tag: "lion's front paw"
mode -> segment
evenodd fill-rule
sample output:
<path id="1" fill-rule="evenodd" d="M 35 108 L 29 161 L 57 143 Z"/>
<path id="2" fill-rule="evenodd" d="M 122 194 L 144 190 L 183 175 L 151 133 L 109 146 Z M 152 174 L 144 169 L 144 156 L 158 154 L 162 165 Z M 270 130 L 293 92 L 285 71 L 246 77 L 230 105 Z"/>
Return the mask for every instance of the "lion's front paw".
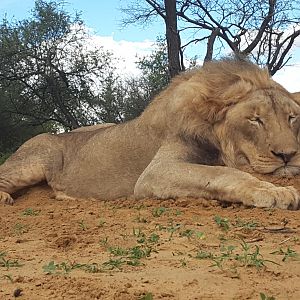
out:
<path id="1" fill-rule="evenodd" d="M 0 202 L 5 204 L 12 205 L 14 204 L 14 201 L 12 197 L 8 193 L 0 191 Z"/>
<path id="2" fill-rule="evenodd" d="M 300 196 L 298 192 L 295 188 L 291 186 L 283 187 L 278 187 L 270 183 L 265 182 L 259 187 L 257 187 L 252 190 L 250 203 L 248 200 L 245 204 L 249 204 L 253 205 L 257 207 L 277 208 L 284 209 L 296 210 L 299 208 L 300 200 Z"/>

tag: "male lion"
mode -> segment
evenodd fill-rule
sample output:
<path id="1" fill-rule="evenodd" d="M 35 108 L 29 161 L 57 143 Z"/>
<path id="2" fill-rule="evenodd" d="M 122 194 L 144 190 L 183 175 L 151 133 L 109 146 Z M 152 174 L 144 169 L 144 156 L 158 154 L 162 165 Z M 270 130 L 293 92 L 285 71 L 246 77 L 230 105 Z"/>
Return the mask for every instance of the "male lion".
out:
<path id="1" fill-rule="evenodd" d="M 294 176 L 300 173 L 300 156 L 298 134 L 300 126 L 300 107 L 293 96 L 270 78 L 268 72 L 249 62 L 230 59 L 208 63 L 200 69 L 184 73 L 173 80 L 169 87 L 157 96 L 140 117 L 127 123 L 93 130 L 77 131 L 59 135 L 43 134 L 29 140 L 0 167 L 0 197 L 4 202 L 12 204 L 13 200 L 10 195 L 19 189 L 45 180 L 52 187 L 57 198 L 76 197 L 110 199 L 132 195 L 138 197 L 170 198 L 192 196 L 231 202 L 240 202 L 248 206 L 267 207 L 275 207 L 285 209 L 298 209 L 300 196 L 293 187 L 279 187 L 256 178 L 249 173 L 270 174 L 281 177 Z"/>

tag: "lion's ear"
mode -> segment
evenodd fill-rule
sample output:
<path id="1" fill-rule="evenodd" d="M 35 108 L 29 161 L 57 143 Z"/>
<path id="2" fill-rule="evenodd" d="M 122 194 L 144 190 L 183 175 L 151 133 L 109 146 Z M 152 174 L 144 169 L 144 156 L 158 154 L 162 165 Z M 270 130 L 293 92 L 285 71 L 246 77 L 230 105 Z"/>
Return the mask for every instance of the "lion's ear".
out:
<path id="1" fill-rule="evenodd" d="M 296 93 L 292 93 L 293 98 L 299 106 L 300 104 L 300 92 L 294 92 Z"/>

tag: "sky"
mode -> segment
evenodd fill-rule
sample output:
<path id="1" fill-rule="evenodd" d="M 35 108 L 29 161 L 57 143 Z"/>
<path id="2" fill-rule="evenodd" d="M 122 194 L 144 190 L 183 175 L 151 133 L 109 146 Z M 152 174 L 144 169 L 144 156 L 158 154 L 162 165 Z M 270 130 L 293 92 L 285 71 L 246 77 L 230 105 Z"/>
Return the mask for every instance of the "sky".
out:
<path id="1" fill-rule="evenodd" d="M 137 0 L 65 0 L 65 9 L 71 13 L 79 12 L 87 27 L 92 30 L 94 43 L 101 45 L 108 50 L 112 51 L 116 57 L 120 58 L 120 63 L 119 67 L 128 74 L 133 74 L 137 72 L 134 63 L 138 60 L 137 57 L 142 57 L 151 53 L 154 44 L 158 36 L 164 36 L 164 25 L 161 20 L 157 19 L 158 20 L 149 26 L 135 25 L 130 25 L 125 28 L 121 26 L 121 22 L 124 15 L 120 8 L 125 6 Z M 291 92 L 300 91 L 300 38 L 295 49 L 295 58 L 292 65 L 284 68 L 275 74 L 274 79 L 280 83 Z M 15 19 L 22 20 L 30 15 L 30 11 L 34 6 L 34 0 L 0 0 L 0 18 L 6 17 L 9 20 Z M 194 56 L 199 49 L 202 49 L 198 46 L 191 50 L 190 57 Z"/>

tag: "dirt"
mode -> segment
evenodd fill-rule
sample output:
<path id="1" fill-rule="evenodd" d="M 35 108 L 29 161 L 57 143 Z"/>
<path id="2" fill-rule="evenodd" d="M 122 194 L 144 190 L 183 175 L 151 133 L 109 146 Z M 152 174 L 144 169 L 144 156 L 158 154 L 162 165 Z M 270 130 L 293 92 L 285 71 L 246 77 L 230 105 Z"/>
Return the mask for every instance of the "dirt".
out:
<path id="1" fill-rule="evenodd" d="M 296 299 L 300 299 L 300 212 L 269 209 L 247 208 L 241 205 L 227 205 L 214 201 L 199 199 L 140 200 L 126 199 L 112 201 L 78 200 L 57 201 L 53 198 L 51 190 L 45 186 L 31 188 L 18 198 L 14 206 L 0 206 L 0 299 L 136 299 Z M 288 181 L 283 184 L 294 184 L 300 191 L 300 183 Z"/>

